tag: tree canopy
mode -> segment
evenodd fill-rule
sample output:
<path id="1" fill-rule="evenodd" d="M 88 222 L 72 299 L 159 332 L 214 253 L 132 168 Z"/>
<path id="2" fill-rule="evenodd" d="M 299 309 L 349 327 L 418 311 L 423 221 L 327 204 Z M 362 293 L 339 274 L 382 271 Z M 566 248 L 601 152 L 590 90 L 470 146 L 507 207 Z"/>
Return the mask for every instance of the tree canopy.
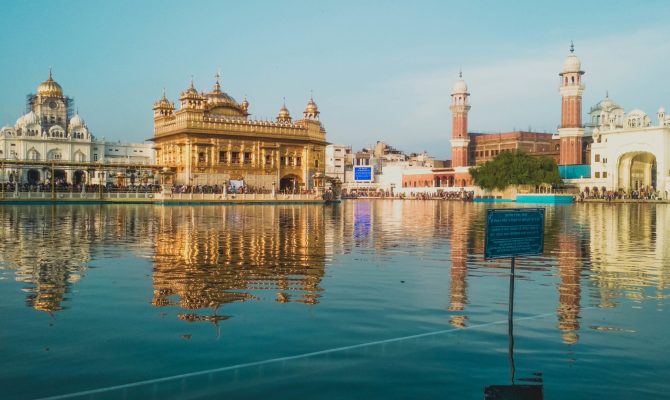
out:
<path id="1" fill-rule="evenodd" d="M 490 190 L 495 189 L 504 189 L 509 186 L 514 185 L 529 185 L 552 184 L 559 184 L 561 180 L 556 162 L 552 159 L 547 157 L 532 157 L 522 152 L 502 152 L 493 159 L 478 167 L 472 167 L 469 171 L 476 184 L 482 188 Z"/>

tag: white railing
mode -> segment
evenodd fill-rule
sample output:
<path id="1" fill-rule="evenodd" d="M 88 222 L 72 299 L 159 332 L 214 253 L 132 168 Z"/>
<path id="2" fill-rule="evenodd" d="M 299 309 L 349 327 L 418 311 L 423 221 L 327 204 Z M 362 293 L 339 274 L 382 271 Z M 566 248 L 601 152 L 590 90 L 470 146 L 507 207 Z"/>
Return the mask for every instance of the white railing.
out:
<path id="1" fill-rule="evenodd" d="M 270 193 L 264 194 L 223 194 L 201 193 L 165 193 L 156 195 L 156 200 L 175 201 L 251 201 L 311 201 L 320 200 L 321 196 L 314 194 L 280 194 L 278 193 L 274 195 Z"/>
<path id="2" fill-rule="evenodd" d="M 0 194 L 0 199 L 11 200 L 86 200 L 97 201 L 101 200 L 108 201 L 139 201 L 154 202 L 173 201 L 196 202 L 223 202 L 227 201 L 244 202 L 276 202 L 299 202 L 303 201 L 308 202 L 321 200 L 322 196 L 315 194 L 253 194 L 223 194 L 201 193 L 162 193 L 140 192 L 74 192 L 28 191 L 7 191 Z"/>

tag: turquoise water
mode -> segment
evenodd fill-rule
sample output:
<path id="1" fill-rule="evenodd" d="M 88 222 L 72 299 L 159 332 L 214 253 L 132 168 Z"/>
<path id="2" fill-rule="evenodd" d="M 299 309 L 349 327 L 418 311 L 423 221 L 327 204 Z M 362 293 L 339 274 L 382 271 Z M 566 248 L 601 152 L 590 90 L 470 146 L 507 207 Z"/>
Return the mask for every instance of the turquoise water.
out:
<path id="1" fill-rule="evenodd" d="M 0 206 L 0 392 L 2 400 L 53 397 L 90 399 L 251 398 L 436 398 L 483 399 L 486 386 L 511 384 L 507 319 L 509 261 L 483 261 L 484 216 L 486 208 L 514 206 L 438 201 L 354 200 L 333 206 L 299 205 L 223 206 L 78 205 Z M 514 335 L 515 383 L 543 384 L 545 399 L 662 399 L 670 392 L 670 349 L 668 312 L 670 272 L 670 206 L 642 204 L 578 204 L 547 208 L 545 255 L 517 260 Z"/>

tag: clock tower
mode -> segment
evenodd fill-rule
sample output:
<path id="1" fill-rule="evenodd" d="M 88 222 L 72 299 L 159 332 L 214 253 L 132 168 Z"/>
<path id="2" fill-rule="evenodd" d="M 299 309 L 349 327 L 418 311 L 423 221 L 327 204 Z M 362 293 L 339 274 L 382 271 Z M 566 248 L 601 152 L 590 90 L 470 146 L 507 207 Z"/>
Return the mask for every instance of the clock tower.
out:
<path id="1" fill-rule="evenodd" d="M 36 96 L 31 96 L 29 102 L 32 109 L 39 118 L 41 126 L 46 133 L 52 126 L 59 126 L 65 130 L 67 129 L 69 99 L 64 96 L 62 88 L 57 82 L 53 80 L 52 73 L 49 69 L 49 75 L 47 80 L 41 83 L 38 87 Z"/>

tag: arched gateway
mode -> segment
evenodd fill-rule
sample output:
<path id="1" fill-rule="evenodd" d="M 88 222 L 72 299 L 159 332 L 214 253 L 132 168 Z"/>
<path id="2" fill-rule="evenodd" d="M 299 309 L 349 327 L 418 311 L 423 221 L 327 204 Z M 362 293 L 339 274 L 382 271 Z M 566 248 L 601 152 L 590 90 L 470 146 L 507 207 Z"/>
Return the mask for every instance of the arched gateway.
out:
<path id="1" fill-rule="evenodd" d="M 618 181 L 618 187 L 627 191 L 652 190 L 658 189 L 658 172 L 656 156 L 650 152 L 638 151 L 621 154 L 617 165 Z"/>
<path id="2" fill-rule="evenodd" d="M 301 185 L 301 180 L 299 179 L 301 178 L 296 175 L 292 174 L 285 176 L 281 178 L 280 183 L 280 190 L 295 190 L 299 189 Z"/>

